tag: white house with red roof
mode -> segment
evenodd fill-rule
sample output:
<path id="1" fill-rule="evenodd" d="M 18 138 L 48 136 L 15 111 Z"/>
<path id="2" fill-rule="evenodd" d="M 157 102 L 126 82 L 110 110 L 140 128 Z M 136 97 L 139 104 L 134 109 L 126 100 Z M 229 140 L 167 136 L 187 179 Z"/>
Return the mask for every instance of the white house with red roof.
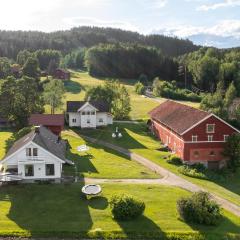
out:
<path id="1" fill-rule="evenodd" d="M 194 108 L 171 100 L 167 100 L 151 111 L 149 113 L 151 120 L 151 128 L 154 133 L 162 142 L 166 146 L 182 159 L 185 162 L 191 164 L 199 162 L 202 163 L 210 168 L 219 168 L 225 165 L 227 160 L 223 153 L 225 142 L 229 136 L 235 133 L 239 133 L 239 130 L 229 124 L 222 119 L 211 113 Z"/>

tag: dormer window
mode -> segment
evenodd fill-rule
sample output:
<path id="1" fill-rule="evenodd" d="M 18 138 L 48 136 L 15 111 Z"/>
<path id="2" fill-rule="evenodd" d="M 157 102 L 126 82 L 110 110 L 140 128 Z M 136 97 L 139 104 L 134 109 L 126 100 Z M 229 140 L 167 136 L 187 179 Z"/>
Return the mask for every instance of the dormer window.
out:
<path id="1" fill-rule="evenodd" d="M 209 133 L 214 133 L 215 131 L 215 124 L 207 124 L 206 128 L 206 132 Z"/>
<path id="2" fill-rule="evenodd" d="M 192 135 L 192 142 L 197 142 L 198 138 L 198 136 L 196 135 Z"/>

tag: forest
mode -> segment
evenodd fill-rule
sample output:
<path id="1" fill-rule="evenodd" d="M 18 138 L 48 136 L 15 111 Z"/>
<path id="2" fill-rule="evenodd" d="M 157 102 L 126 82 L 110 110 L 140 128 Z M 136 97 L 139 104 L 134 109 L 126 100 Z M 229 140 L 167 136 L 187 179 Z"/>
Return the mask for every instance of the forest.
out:
<path id="1" fill-rule="evenodd" d="M 80 69 L 88 72 L 92 76 L 112 79 L 125 78 L 131 80 L 139 79 L 136 92 L 142 93 L 145 86 L 151 86 L 155 96 L 181 100 L 196 101 L 201 102 L 201 109 L 211 111 L 225 119 L 229 118 L 228 110 L 235 98 L 240 97 L 240 49 L 219 49 L 211 47 L 204 47 L 196 46 L 190 41 L 158 35 L 144 36 L 138 33 L 109 28 L 85 27 L 80 27 L 65 31 L 46 33 L 41 32 L 5 31 L 0 32 L 0 80 L 0 84 L 7 89 L 11 89 L 15 79 L 20 79 L 18 87 L 23 90 L 24 97 L 24 82 L 31 82 L 28 78 L 37 80 L 32 86 L 39 91 L 43 91 L 44 87 L 40 80 L 41 76 L 49 75 L 54 77 L 54 73 L 57 68 L 70 69 Z M 39 109 L 42 104 L 40 99 L 33 108 Z M 235 117 L 240 118 L 240 109 L 235 113 Z M 5 98 L 6 94 L 2 93 L 0 97 Z M 13 87 L 12 97 L 15 96 Z M 32 111 L 29 106 L 27 112 Z"/>

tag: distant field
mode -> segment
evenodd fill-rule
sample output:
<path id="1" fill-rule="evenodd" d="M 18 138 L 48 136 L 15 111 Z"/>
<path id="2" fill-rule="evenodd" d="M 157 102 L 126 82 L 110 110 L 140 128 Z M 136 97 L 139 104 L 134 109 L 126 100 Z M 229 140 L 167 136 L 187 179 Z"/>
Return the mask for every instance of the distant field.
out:
<path id="1" fill-rule="evenodd" d="M 83 72 L 71 71 L 71 80 L 66 82 L 65 83 L 66 92 L 64 102 L 69 101 L 77 101 L 84 100 L 85 93 L 88 88 L 99 85 L 104 84 L 104 80 L 102 79 L 91 77 L 87 72 Z M 131 96 L 131 104 L 132 110 L 130 114 L 131 119 L 135 120 L 136 119 L 144 119 L 148 118 L 148 112 L 166 99 L 161 98 L 155 99 L 151 99 L 138 95 L 134 91 L 134 85 L 137 80 L 131 79 L 118 80 L 126 86 Z M 199 105 L 198 103 L 184 102 L 185 104 L 190 105 L 194 107 L 198 107 Z M 59 109 L 58 112 L 61 112 L 65 110 L 66 105 L 64 103 L 63 109 Z M 50 112 L 49 106 L 46 106 L 46 112 Z"/>

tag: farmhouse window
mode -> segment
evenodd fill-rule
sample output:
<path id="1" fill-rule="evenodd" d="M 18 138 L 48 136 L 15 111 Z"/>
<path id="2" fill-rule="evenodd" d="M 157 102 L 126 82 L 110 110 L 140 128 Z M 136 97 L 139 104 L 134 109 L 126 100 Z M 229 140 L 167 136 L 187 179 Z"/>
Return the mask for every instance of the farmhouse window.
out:
<path id="1" fill-rule="evenodd" d="M 83 110 L 82 115 L 85 115 L 85 112 Z"/>
<path id="2" fill-rule="evenodd" d="M 32 165 L 25 165 L 25 176 L 34 176 L 34 166 Z"/>
<path id="3" fill-rule="evenodd" d="M 33 148 L 33 156 L 38 156 L 38 148 Z"/>
<path id="4" fill-rule="evenodd" d="M 76 119 L 74 117 L 72 120 L 73 123 L 76 123 Z"/>
<path id="5" fill-rule="evenodd" d="M 95 115 L 95 111 L 91 111 L 91 115 Z"/>
<path id="6" fill-rule="evenodd" d="M 55 171 L 54 164 L 46 164 L 46 176 L 51 176 L 55 175 Z"/>
<path id="7" fill-rule="evenodd" d="M 90 119 L 87 119 L 87 123 L 90 124 Z"/>
<path id="8" fill-rule="evenodd" d="M 213 151 L 211 151 L 209 155 L 211 156 L 215 156 L 215 152 Z"/>
<path id="9" fill-rule="evenodd" d="M 99 122 L 101 122 L 102 124 L 103 120 L 102 117 L 101 119 L 100 117 Z"/>
<path id="10" fill-rule="evenodd" d="M 192 142 L 197 142 L 198 138 L 198 136 L 196 135 L 192 135 Z"/>
<path id="11" fill-rule="evenodd" d="M 26 156 L 32 156 L 32 153 L 31 148 L 26 148 Z"/>
<path id="12" fill-rule="evenodd" d="M 230 135 L 224 135 L 224 141 L 226 142 L 229 136 Z"/>
<path id="13" fill-rule="evenodd" d="M 195 158 L 199 157 L 199 152 L 198 151 L 194 151 L 194 157 L 197 157 Z"/>
<path id="14" fill-rule="evenodd" d="M 215 124 L 207 124 L 207 130 L 206 128 L 207 133 L 214 133 L 215 131 Z"/>
<path id="15" fill-rule="evenodd" d="M 90 115 L 90 111 L 89 112 L 88 110 L 87 115 Z"/>
<path id="16" fill-rule="evenodd" d="M 211 142 L 213 141 L 213 135 L 208 135 L 208 141 Z"/>

